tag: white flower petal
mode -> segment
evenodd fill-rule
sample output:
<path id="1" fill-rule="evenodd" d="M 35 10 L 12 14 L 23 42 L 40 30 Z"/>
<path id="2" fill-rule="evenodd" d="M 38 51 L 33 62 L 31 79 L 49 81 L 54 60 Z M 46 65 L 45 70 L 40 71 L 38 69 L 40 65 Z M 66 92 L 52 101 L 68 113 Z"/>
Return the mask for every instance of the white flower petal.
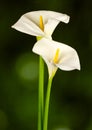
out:
<path id="1" fill-rule="evenodd" d="M 52 34 L 56 27 L 59 23 L 60 21 L 66 23 L 68 23 L 70 18 L 68 15 L 56 12 L 52 11 L 33 11 L 35 12 L 30 12 L 26 14 L 29 18 L 30 17 L 38 26 L 39 21 L 39 17 L 42 16 L 43 17 L 44 25 L 44 31 L 46 34 L 47 35 L 52 35 Z"/>
<path id="2" fill-rule="evenodd" d="M 63 70 L 70 71 L 76 69 L 80 70 L 80 61 L 79 61 L 79 58 L 77 53 L 76 50 L 74 50 L 73 48 L 71 49 L 71 48 L 69 50 L 67 50 L 66 54 L 64 53 L 63 54 L 64 54 L 63 57 L 61 56 L 62 57 L 61 62 L 59 64 L 57 64 L 57 67 Z M 65 49 L 66 50 L 66 49 Z M 62 54 L 61 55 L 62 55 Z"/>
<path id="3" fill-rule="evenodd" d="M 47 65 L 48 69 L 49 77 L 54 76 L 55 72 L 57 71 L 58 67 L 53 64 L 54 63 L 49 62 L 47 58 L 46 57 L 42 57 Z"/>
<path id="4" fill-rule="evenodd" d="M 61 21 L 67 23 L 69 22 L 69 18 L 71 18 L 69 16 L 65 14 L 59 13 L 52 11 L 32 11 L 34 12 L 29 12 L 21 16 L 21 17 L 12 27 L 12 28 L 16 28 L 15 29 L 24 33 L 26 33 L 30 35 L 37 36 L 44 36 L 48 37 L 48 35 L 52 35 L 53 32 L 56 27 L 59 23 Z M 44 25 L 44 32 L 40 29 L 39 24 L 40 16 L 42 16 Z"/>
<path id="5" fill-rule="evenodd" d="M 40 10 L 42 11 L 38 10 L 40 11 L 35 11 L 26 13 L 25 15 L 29 18 L 31 19 L 29 20 L 31 20 L 38 25 L 40 24 L 38 24 L 39 22 L 39 17 L 42 16 L 43 18 L 44 23 L 45 25 L 48 21 L 48 19 L 55 19 L 62 22 L 67 23 L 69 22 L 70 17 L 67 15 L 62 13 L 54 12 L 56 11 L 52 11 Z"/>
<path id="6" fill-rule="evenodd" d="M 24 15 L 11 27 L 14 28 L 19 31 L 30 35 L 37 36 L 43 36 L 44 34 L 44 32 L 35 24 L 33 23 L 35 22 L 31 21 L 28 17 L 25 16 L 27 15 Z"/>
<path id="7" fill-rule="evenodd" d="M 42 56 L 42 57 L 46 63 L 48 68 L 49 76 L 49 77 L 52 76 L 53 72 L 54 74 L 57 69 L 57 65 L 56 67 L 53 63 L 51 63 L 52 58 L 54 54 L 54 53 L 51 48 L 52 48 L 52 45 L 48 43 L 50 42 L 46 41 L 48 40 L 44 38 L 41 40 L 40 40 L 34 44 L 32 51 L 37 54 L 41 56 Z M 49 44 L 50 47 L 48 47 Z"/>
<path id="8" fill-rule="evenodd" d="M 47 36 L 52 35 L 52 34 L 57 26 L 57 25 L 61 22 L 55 19 L 49 19 L 46 25 L 45 26 L 44 31 Z"/>
<path id="9" fill-rule="evenodd" d="M 41 55 L 47 64 L 49 68 L 49 64 L 48 63 L 52 64 L 52 65 L 57 67 L 63 70 L 72 70 L 76 69 L 80 70 L 80 64 L 78 55 L 76 51 L 76 50 L 69 46 L 62 43 L 57 42 L 50 40 L 49 40 L 45 38 L 43 38 L 43 39 L 39 41 L 35 44 L 33 48 L 33 52 L 34 52 L 39 55 Z M 53 61 L 53 59 L 55 55 L 56 51 L 59 47 L 60 51 L 60 53 L 58 59 L 59 57 L 59 60 L 57 64 L 56 65 Z"/>
<path id="10" fill-rule="evenodd" d="M 80 63 L 78 55 L 76 51 L 76 50 L 69 46 L 62 43 L 59 44 L 61 44 L 60 47 L 61 45 L 60 49 L 61 51 L 59 64 L 58 62 L 57 67 L 63 70 L 70 71 L 76 69 L 80 70 Z"/>
<path id="11" fill-rule="evenodd" d="M 39 55 L 41 55 L 45 60 L 45 57 L 47 61 L 48 59 L 49 63 L 51 61 L 53 56 L 55 53 L 55 48 L 56 50 L 55 46 L 52 45 L 52 40 L 49 40 L 45 38 L 42 38 L 42 39 L 36 42 L 33 47 L 32 51 Z M 53 50 L 53 48 L 54 48 L 54 49 Z"/>

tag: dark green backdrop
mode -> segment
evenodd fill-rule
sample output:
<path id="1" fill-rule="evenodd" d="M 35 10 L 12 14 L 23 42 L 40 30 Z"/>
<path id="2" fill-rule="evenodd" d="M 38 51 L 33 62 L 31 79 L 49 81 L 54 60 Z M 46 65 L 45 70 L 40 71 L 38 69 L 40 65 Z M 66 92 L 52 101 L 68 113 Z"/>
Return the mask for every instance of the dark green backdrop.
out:
<path id="1" fill-rule="evenodd" d="M 92 4 L 91 0 L 19 0 L 15 0 L 9 1 L 1 0 L 0 3 L 0 130 L 37 130 L 37 119 L 38 87 L 38 56 L 32 53 L 32 47 L 36 41 L 35 37 L 24 34 L 12 29 L 11 26 L 18 20 L 20 16 L 27 12 L 37 10 L 50 10 L 68 14 L 71 18 L 69 24 L 60 23 L 56 29 L 53 35 L 53 39 L 57 41 L 65 43 L 71 46 L 76 49 L 79 55 L 81 63 L 81 71 L 77 71 L 77 70 L 69 72 L 58 70 L 53 82 L 51 95 L 49 117 L 49 124 L 48 129 L 51 130 L 92 130 Z M 47 74 L 47 68 L 45 65 L 45 88 L 46 88 L 48 72 Z"/>

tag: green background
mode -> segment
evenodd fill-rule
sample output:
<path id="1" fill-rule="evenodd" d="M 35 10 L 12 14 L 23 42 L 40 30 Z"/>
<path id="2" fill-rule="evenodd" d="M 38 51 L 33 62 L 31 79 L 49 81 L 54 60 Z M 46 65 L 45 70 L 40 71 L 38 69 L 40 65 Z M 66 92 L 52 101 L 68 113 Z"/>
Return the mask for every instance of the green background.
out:
<path id="1" fill-rule="evenodd" d="M 71 46 L 76 49 L 79 55 L 81 64 L 81 71 L 76 70 L 69 72 L 58 70 L 55 76 L 53 81 L 51 95 L 50 104 L 49 119 L 48 130 L 92 130 L 92 4 L 91 0 L 31 0 L 15 0 L 9 1 L 1 0 L 0 3 L 0 130 L 37 130 L 37 118 L 38 96 L 38 56 L 32 53 L 32 47 L 36 41 L 35 37 L 24 34 L 12 29 L 11 27 L 24 13 L 36 10 L 50 10 L 68 14 L 70 16 L 70 20 L 69 24 L 60 23 L 56 29 L 53 35 L 53 39 Z M 47 80 L 48 76 L 47 67 L 45 64 L 45 93 L 46 91 Z"/>

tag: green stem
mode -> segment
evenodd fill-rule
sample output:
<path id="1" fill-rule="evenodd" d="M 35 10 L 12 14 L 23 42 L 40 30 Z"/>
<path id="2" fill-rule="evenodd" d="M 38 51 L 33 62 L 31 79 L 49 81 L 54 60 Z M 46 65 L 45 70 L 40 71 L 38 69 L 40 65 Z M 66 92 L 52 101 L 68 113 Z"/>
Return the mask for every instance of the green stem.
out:
<path id="1" fill-rule="evenodd" d="M 43 126 L 43 111 L 44 107 L 43 109 L 44 103 L 44 64 L 43 60 L 41 56 L 39 56 L 39 84 L 38 97 L 38 130 L 42 130 Z M 38 36 L 36 37 L 37 41 L 41 40 L 42 37 Z"/>
<path id="2" fill-rule="evenodd" d="M 48 122 L 48 118 L 49 106 L 50 96 L 51 88 L 53 77 L 53 76 L 49 78 L 48 82 L 47 91 L 45 105 L 44 118 L 43 126 L 43 130 L 47 130 Z"/>
<path id="3" fill-rule="evenodd" d="M 42 130 L 43 124 L 43 113 L 44 99 L 44 63 L 42 58 L 40 56 L 39 59 L 39 84 L 38 97 L 38 130 Z"/>

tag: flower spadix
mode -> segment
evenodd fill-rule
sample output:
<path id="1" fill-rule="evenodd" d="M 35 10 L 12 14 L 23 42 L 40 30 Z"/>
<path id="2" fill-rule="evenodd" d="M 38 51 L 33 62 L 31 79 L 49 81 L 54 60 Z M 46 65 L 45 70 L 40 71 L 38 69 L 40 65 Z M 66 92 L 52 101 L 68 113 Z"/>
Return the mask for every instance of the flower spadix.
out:
<path id="1" fill-rule="evenodd" d="M 44 38 L 42 39 L 35 44 L 33 48 L 33 52 L 37 54 L 42 56 L 42 57 L 46 63 L 48 67 L 49 75 L 49 77 L 54 76 L 54 73 L 55 75 L 57 69 L 59 68 L 59 69 L 68 71 L 76 69 L 80 70 L 80 64 L 78 55 L 76 51 L 76 50 L 69 46 L 62 43 L 56 42 L 55 41 Z"/>
<path id="2" fill-rule="evenodd" d="M 54 30 L 59 23 L 61 21 L 65 23 L 68 23 L 69 21 L 69 16 L 65 14 L 59 13 L 52 11 L 35 11 L 27 13 L 23 15 L 22 15 L 18 21 L 11 27 L 14 28 L 17 30 L 30 35 L 37 36 L 46 37 L 51 38 L 51 36 Z"/>

